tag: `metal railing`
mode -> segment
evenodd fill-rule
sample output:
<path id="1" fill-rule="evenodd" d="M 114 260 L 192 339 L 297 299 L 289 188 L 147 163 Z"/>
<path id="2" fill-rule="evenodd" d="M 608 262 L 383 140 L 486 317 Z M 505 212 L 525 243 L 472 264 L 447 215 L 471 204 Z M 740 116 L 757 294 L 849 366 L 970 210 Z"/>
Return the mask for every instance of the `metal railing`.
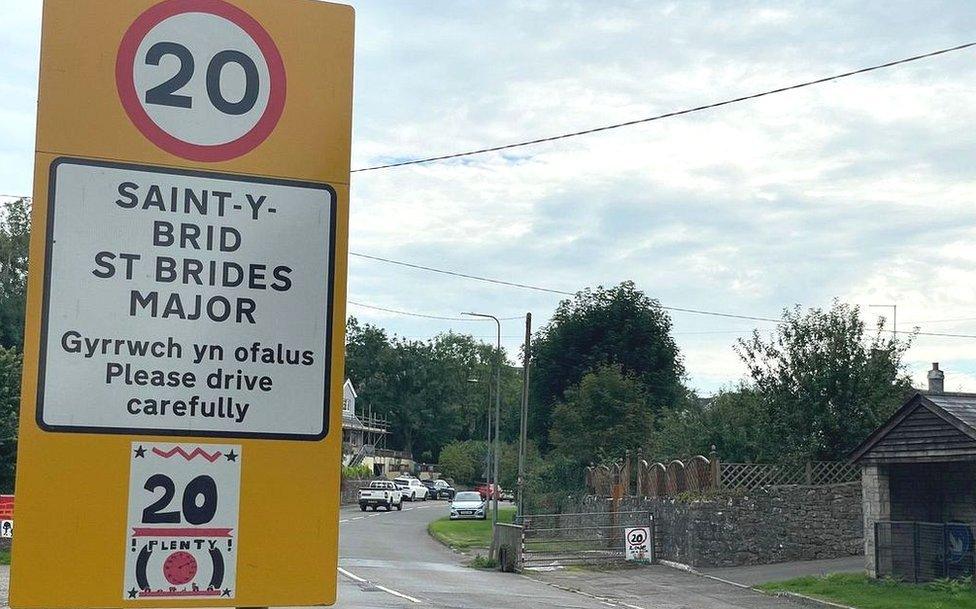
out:
<path id="1" fill-rule="evenodd" d="M 881 521 L 874 524 L 875 543 L 875 564 L 878 577 L 887 577 L 915 583 L 947 578 L 959 578 L 973 575 L 976 562 L 976 549 L 973 542 L 976 525 L 969 523 L 938 523 L 907 521 Z"/>
<path id="2" fill-rule="evenodd" d="M 626 561 L 625 537 L 627 528 L 648 527 L 651 531 L 651 561 L 654 556 L 654 524 L 650 511 L 634 511 L 602 512 L 524 515 L 519 522 L 522 526 L 522 544 L 519 568 L 534 568 L 575 564 L 601 564 Z"/>

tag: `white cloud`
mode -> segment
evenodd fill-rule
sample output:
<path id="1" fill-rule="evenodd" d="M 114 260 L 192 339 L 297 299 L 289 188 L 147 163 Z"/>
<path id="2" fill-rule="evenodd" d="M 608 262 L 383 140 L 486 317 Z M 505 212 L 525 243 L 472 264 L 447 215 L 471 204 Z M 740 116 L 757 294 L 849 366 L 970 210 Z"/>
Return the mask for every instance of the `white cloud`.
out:
<path id="1" fill-rule="evenodd" d="M 774 317 L 786 305 L 824 306 L 837 296 L 856 304 L 898 302 L 900 320 L 976 317 L 974 176 L 972 52 L 967 51 L 825 85 L 641 126 L 446 163 L 353 174 L 351 249 L 467 272 L 569 290 L 630 279 L 665 304 Z M 516 141 L 666 112 L 894 59 L 967 40 L 976 25 L 976 8 L 962 3 L 929 6 L 904 0 L 879 7 L 838 2 L 773 8 L 759 3 L 530 1 L 445 3 L 358 1 L 354 167 Z M 503 288 L 353 258 L 349 297 L 378 305 L 446 315 L 473 308 L 508 316 L 534 311 L 537 326 L 546 320 L 560 296 Z M 39 1 L 16 0 L 4 14 L 6 37 L 0 62 L 0 193 L 30 192 Z M 689 332 L 740 330 L 753 324 L 675 313 L 676 329 L 692 385 L 706 391 L 739 379 L 743 371 L 731 348 L 734 335 Z M 910 354 L 915 374 L 937 359 L 970 383 L 976 376 L 973 339 L 919 339 Z M 422 320 L 349 307 L 351 312 L 406 336 L 428 336 L 449 328 L 470 332 L 471 324 Z M 507 322 L 504 332 L 509 353 L 518 352 L 519 322 Z M 938 323 L 932 329 L 976 334 L 976 322 Z"/>

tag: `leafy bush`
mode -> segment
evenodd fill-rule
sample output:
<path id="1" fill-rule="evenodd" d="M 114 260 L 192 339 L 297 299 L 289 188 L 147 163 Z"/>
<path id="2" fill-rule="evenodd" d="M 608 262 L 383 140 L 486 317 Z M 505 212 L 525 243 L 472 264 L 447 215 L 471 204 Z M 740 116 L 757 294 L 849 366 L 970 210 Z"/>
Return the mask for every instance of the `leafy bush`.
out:
<path id="1" fill-rule="evenodd" d="M 461 442 L 454 442 L 444 447 L 441 451 L 438 467 L 444 476 L 452 478 L 460 484 L 465 485 L 470 485 L 482 479 L 487 455 L 486 443 L 478 440 L 469 440 Z"/>
<path id="2" fill-rule="evenodd" d="M 348 467 L 346 466 L 342 467 L 341 474 L 343 479 L 358 479 L 371 478 L 373 475 L 372 469 L 367 465 L 357 465 L 359 466 Z"/>
<path id="3" fill-rule="evenodd" d="M 497 561 L 491 558 L 477 554 L 470 563 L 470 567 L 481 569 L 495 569 L 498 565 Z"/>

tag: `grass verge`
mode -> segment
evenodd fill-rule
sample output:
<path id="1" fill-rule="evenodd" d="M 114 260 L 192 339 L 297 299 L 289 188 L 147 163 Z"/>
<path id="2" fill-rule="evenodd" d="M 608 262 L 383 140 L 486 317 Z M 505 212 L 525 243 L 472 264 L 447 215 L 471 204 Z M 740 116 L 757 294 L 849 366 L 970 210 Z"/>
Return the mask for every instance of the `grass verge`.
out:
<path id="1" fill-rule="evenodd" d="M 451 521 L 447 516 L 434 521 L 428 525 L 428 533 L 438 541 L 454 549 L 461 550 L 466 550 L 474 548 L 486 548 L 490 546 L 492 531 L 490 515 L 487 520 L 459 520 Z M 514 522 L 515 508 L 499 508 L 499 522 L 508 523 Z"/>
<path id="2" fill-rule="evenodd" d="M 0 550 L 0 565 L 10 565 L 11 554 L 9 550 Z"/>
<path id="3" fill-rule="evenodd" d="M 976 609 L 976 590 L 966 581 L 943 581 L 913 585 L 890 580 L 874 580 L 862 574 L 832 574 L 820 577 L 805 577 L 779 582 L 770 582 L 756 587 L 768 591 L 789 591 L 862 609 Z"/>

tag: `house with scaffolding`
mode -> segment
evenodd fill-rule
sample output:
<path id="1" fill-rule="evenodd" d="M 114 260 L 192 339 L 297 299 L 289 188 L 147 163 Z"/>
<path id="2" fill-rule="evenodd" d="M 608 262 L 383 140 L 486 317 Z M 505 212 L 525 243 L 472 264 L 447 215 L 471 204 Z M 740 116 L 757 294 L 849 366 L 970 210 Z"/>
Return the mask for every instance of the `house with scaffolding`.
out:
<path id="1" fill-rule="evenodd" d="M 377 450 L 385 449 L 385 440 L 389 432 L 389 423 L 385 418 L 368 412 L 357 414 L 356 407 L 356 400 L 358 396 L 350 380 L 347 379 L 343 386 L 343 408 L 342 417 L 343 439 L 343 466 L 357 466 L 362 464 L 370 457 L 375 455 Z"/>

